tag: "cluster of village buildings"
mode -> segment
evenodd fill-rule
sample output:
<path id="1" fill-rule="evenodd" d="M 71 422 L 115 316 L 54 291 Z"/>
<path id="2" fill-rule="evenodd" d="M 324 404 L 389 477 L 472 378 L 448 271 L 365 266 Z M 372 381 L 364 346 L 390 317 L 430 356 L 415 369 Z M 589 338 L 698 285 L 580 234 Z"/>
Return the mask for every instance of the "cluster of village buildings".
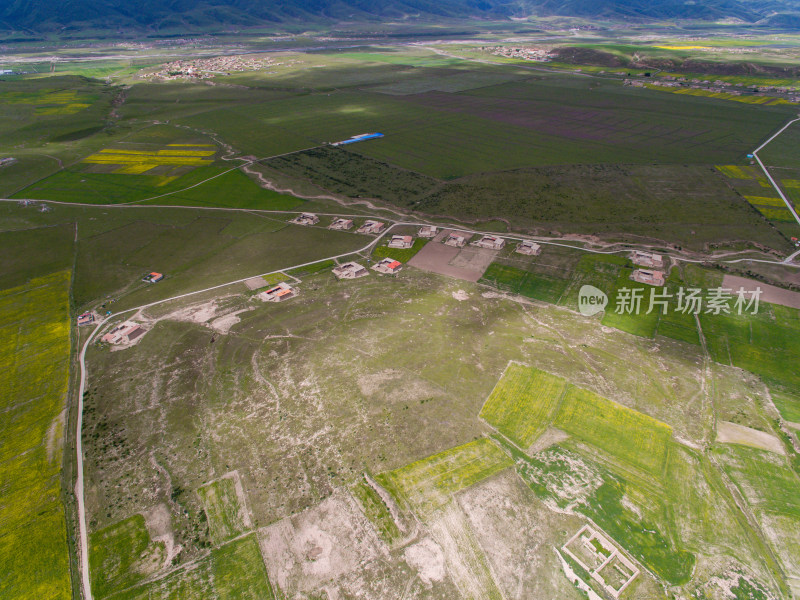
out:
<path id="1" fill-rule="evenodd" d="M 631 278 L 638 282 L 661 287 L 665 284 L 664 256 L 636 250 L 631 255 L 632 262 L 639 267 L 632 272 Z M 286 281 L 270 286 L 265 279 L 259 276 L 243 281 L 249 290 L 254 291 L 266 288 L 254 297 L 264 302 L 282 302 L 298 296 L 298 289 Z M 114 345 L 131 345 L 147 331 L 141 325 L 129 320 L 115 327 L 101 338 L 103 342 Z M 335 265 L 331 272 L 339 280 L 360 278 L 369 275 L 368 268 L 355 261 Z M 498 251 L 506 247 L 507 239 L 491 234 L 485 234 L 469 244 L 474 247 Z M 403 263 L 395 258 L 387 257 L 377 261 L 370 268 L 378 273 L 390 275 L 398 273 L 403 267 Z M 449 231 L 440 240 L 443 244 L 457 248 L 465 248 L 470 237 L 458 231 Z M 389 239 L 386 247 L 394 249 L 411 249 L 414 244 L 414 235 L 398 234 Z M 530 256 L 540 255 L 541 245 L 531 240 L 523 240 L 517 243 L 514 252 Z M 355 231 L 365 234 L 380 234 L 387 228 L 385 223 L 369 218 Z M 312 213 L 301 213 L 290 221 L 295 224 L 309 226 L 319 224 L 320 218 Z M 439 236 L 439 227 L 425 224 L 417 229 L 417 238 L 431 239 Z M 354 226 L 353 219 L 335 218 L 327 228 L 334 230 L 348 230 Z M 77 317 L 78 326 L 93 324 L 96 318 L 95 312 L 85 312 Z M 150 272 L 143 276 L 142 280 L 151 283 L 157 283 L 165 277 L 162 273 Z"/>
<path id="2" fill-rule="evenodd" d="M 492 54 L 505 57 L 540 62 L 548 62 L 555 56 L 550 49 L 531 47 L 522 47 L 512 48 L 499 46 L 492 49 Z"/>
<path id="3" fill-rule="evenodd" d="M 664 258 L 662 255 L 640 251 L 636 250 L 631 253 L 631 259 L 634 264 L 640 267 L 646 267 L 636 269 L 632 272 L 631 279 L 638 282 L 655 286 L 664 286 L 666 278 Z"/>
<path id="4" fill-rule="evenodd" d="M 160 65 L 157 71 L 139 73 L 138 77 L 142 79 L 169 80 L 194 79 L 208 79 L 220 75 L 228 75 L 235 72 L 253 71 L 280 66 L 284 64 L 267 57 L 252 57 L 236 55 L 234 56 L 220 56 L 211 58 L 190 60 L 180 60 Z"/>

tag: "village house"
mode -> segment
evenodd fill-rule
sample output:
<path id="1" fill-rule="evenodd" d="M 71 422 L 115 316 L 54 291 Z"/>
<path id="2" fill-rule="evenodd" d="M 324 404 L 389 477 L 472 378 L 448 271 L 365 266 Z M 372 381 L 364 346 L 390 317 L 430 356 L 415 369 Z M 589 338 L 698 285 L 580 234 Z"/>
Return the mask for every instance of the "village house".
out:
<path id="1" fill-rule="evenodd" d="M 403 249 L 407 249 L 413 246 L 413 236 L 393 235 L 388 245 L 389 248 Z"/>
<path id="2" fill-rule="evenodd" d="M 142 281 L 153 283 L 160 281 L 164 278 L 163 274 L 155 272 L 150 273 L 145 275 L 142 279 Z"/>
<path id="3" fill-rule="evenodd" d="M 662 255 L 635 250 L 631 254 L 631 259 L 634 264 L 651 268 L 661 269 L 664 265 L 663 257 Z"/>
<path id="4" fill-rule="evenodd" d="M 446 245 L 455 247 L 462 248 L 466 245 L 466 237 L 455 233 L 450 233 L 444 243 Z"/>
<path id="5" fill-rule="evenodd" d="M 485 235 L 479 240 L 474 242 L 473 241 L 471 245 L 483 248 L 495 250 L 501 250 L 505 245 L 505 239 L 489 235 Z"/>
<path id="6" fill-rule="evenodd" d="M 434 226 L 422 226 L 418 231 L 418 236 L 422 238 L 432 238 L 436 236 L 438 232 L 438 228 Z"/>
<path id="7" fill-rule="evenodd" d="M 314 225 L 318 223 L 320 219 L 316 214 L 310 213 L 302 213 L 288 222 L 299 225 L 309 226 Z"/>
<path id="8" fill-rule="evenodd" d="M 79 326 L 91 324 L 95 321 L 95 315 L 91 312 L 85 312 L 77 317 L 77 325 Z"/>
<path id="9" fill-rule="evenodd" d="M 525 255 L 539 255 L 541 251 L 541 247 L 539 244 L 529 240 L 524 240 L 517 245 L 515 252 Z"/>
<path id="10" fill-rule="evenodd" d="M 382 222 L 373 220 L 366 220 L 362 226 L 358 228 L 357 233 L 368 234 L 378 234 L 382 232 L 386 225 Z"/>
<path id="11" fill-rule="evenodd" d="M 329 229 L 334 230 L 349 230 L 353 225 L 353 220 L 349 219 L 341 218 L 336 218 L 329 227 Z"/>
<path id="12" fill-rule="evenodd" d="M 639 269 L 633 271 L 631 278 L 635 281 L 646 284 L 656 286 L 663 286 L 665 282 L 665 275 L 663 271 Z"/>
<path id="13" fill-rule="evenodd" d="M 402 263 L 394 259 L 386 257 L 371 267 L 372 269 L 378 272 L 386 274 L 393 274 L 399 272 L 402 268 Z"/>
<path id="14" fill-rule="evenodd" d="M 281 302 L 297 296 L 298 295 L 296 289 L 285 283 L 281 282 L 275 286 L 258 294 L 257 297 L 261 300 L 267 302 Z"/>
<path id="15" fill-rule="evenodd" d="M 111 331 L 102 337 L 102 341 L 112 344 L 124 344 L 132 342 L 141 336 L 147 331 L 140 326 L 140 325 L 130 321 L 126 321 L 112 329 Z"/>
<path id="16" fill-rule="evenodd" d="M 339 279 L 354 279 L 368 275 L 367 269 L 361 265 L 355 262 L 348 262 L 335 267 L 332 272 Z"/>

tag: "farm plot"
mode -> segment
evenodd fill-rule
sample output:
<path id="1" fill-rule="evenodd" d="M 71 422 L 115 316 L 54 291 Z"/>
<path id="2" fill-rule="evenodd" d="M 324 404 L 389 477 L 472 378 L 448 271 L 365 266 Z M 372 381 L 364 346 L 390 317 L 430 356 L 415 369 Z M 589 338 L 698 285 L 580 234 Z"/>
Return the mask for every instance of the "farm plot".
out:
<path id="1" fill-rule="evenodd" d="M 800 378 L 795 367 L 800 359 L 800 310 L 775 304 L 761 303 L 758 314 L 700 314 L 700 321 L 710 354 L 715 361 L 743 368 L 762 377 L 768 384 L 795 394 L 800 393 Z"/>
<path id="2" fill-rule="evenodd" d="M 105 148 L 81 161 L 88 165 L 97 165 L 105 168 L 95 170 L 101 172 L 110 172 L 124 174 L 142 174 L 158 170 L 158 174 L 163 176 L 161 185 L 171 181 L 174 173 L 182 173 L 186 171 L 186 167 L 194 167 L 210 165 L 217 150 L 204 144 L 199 144 L 198 147 L 207 146 L 203 149 L 194 149 L 188 148 L 181 144 L 168 144 L 166 148 L 152 149 Z"/>
<path id="3" fill-rule="evenodd" d="M 422 238 L 415 239 L 411 248 L 402 249 L 396 248 L 389 248 L 388 246 L 382 245 L 376 247 L 373 252 L 373 257 L 379 260 L 382 258 L 388 257 L 401 262 L 406 263 L 412 258 L 427 244 L 429 240 Z"/>
<path id="4" fill-rule="evenodd" d="M 112 595 L 115 600 L 152 600 L 156 598 L 178 598 L 182 600 L 204 600 L 208 598 L 228 598 L 246 600 L 272 600 L 274 596 L 255 534 L 251 534 L 228 543 L 218 548 L 213 549 L 209 555 L 190 566 L 172 572 L 163 578 L 153 580 Z"/>
<path id="5" fill-rule="evenodd" d="M 166 557 L 164 543 L 153 543 L 145 525 L 145 518 L 140 514 L 136 514 L 124 520 L 92 533 L 90 537 L 90 571 L 92 578 L 92 593 L 101 598 L 139 583 L 148 576 L 158 572 Z"/>
<path id="6" fill-rule="evenodd" d="M 36 115 L 73 115 L 90 106 L 98 97 L 80 93 L 74 89 L 59 89 L 43 88 L 35 91 L 8 91 L 0 94 L 0 104 L 18 104 L 34 106 Z"/>
<path id="7" fill-rule="evenodd" d="M 567 391 L 555 420 L 555 426 L 621 460 L 658 478 L 663 475 L 668 456 L 672 431 L 671 427 L 644 414 L 601 397 L 590 391 L 571 386 Z"/>
<path id="8" fill-rule="evenodd" d="M 650 486 L 641 487 L 637 479 L 626 479 L 609 471 L 606 467 L 592 459 L 560 445 L 553 446 L 532 456 L 528 456 L 502 440 L 496 440 L 514 457 L 516 471 L 537 497 L 550 507 L 562 513 L 583 515 L 590 518 L 622 545 L 624 549 L 654 572 L 672 583 L 684 583 L 690 579 L 695 557 L 671 541 L 670 530 L 674 527 L 665 500 L 653 492 Z"/>
<path id="9" fill-rule="evenodd" d="M 488 477 L 501 470 L 511 466 L 512 462 L 499 448 L 486 438 L 482 438 L 415 462 L 395 470 L 378 475 L 376 479 L 404 505 L 412 507 L 421 517 L 427 517 L 448 503 L 452 494 Z"/>
<path id="10" fill-rule="evenodd" d="M 658 325 L 661 309 L 660 305 L 655 305 L 652 311 L 648 314 L 651 295 L 660 289 L 630 279 L 631 269 L 626 268 L 621 270 L 612 292 L 609 296 L 609 305 L 602 319 L 602 324 L 622 330 L 635 335 L 650 338 L 654 336 Z M 640 294 L 642 299 L 640 305 L 622 304 L 627 293 L 630 298 L 635 294 Z M 624 294 L 623 290 L 630 290 Z"/>
<path id="11" fill-rule="evenodd" d="M 514 266 L 497 263 L 492 263 L 479 281 L 493 286 L 499 289 L 504 290 L 534 299 L 555 304 L 559 301 L 567 287 L 569 280 L 528 271 Z"/>
<path id="12" fill-rule="evenodd" d="M 66 528 L 60 482 L 64 433 L 64 410 L 68 385 L 70 348 L 69 305 L 70 273 L 66 271 L 31 280 L 27 285 L 0 291 L 0 359 L 4 366 L 0 378 L 0 479 L 0 597 L 70 599 L 72 595 Z"/>
<path id="13" fill-rule="evenodd" d="M 507 369 L 481 410 L 479 415 L 521 448 L 526 449 L 538 438 L 552 421 L 567 385 L 564 379 L 539 370 L 512 363 Z"/>
<path id="14" fill-rule="evenodd" d="M 233 473 L 228 476 L 224 477 L 199 488 L 198 492 L 204 507 L 208 520 L 211 539 L 217 545 L 242 533 L 251 526 L 249 516 L 245 507 L 238 497 L 243 495 L 237 473 Z"/>
<path id="15" fill-rule="evenodd" d="M 793 216 L 786 206 L 782 199 L 778 197 L 770 183 L 759 168 L 755 166 L 744 166 L 729 165 L 715 167 L 719 172 L 727 178 L 730 185 L 744 196 L 745 200 L 765 218 L 779 226 L 788 223 L 795 223 Z M 785 172 L 780 173 L 774 172 L 773 176 L 778 180 L 789 197 L 793 197 L 796 191 L 791 184 L 791 179 L 780 181 L 781 177 Z M 775 143 L 782 139 L 783 135 L 772 142 Z M 764 150 L 771 149 L 772 143 Z M 768 162 L 764 163 L 768 165 L 775 164 Z M 796 235 L 796 231 L 791 235 Z"/>

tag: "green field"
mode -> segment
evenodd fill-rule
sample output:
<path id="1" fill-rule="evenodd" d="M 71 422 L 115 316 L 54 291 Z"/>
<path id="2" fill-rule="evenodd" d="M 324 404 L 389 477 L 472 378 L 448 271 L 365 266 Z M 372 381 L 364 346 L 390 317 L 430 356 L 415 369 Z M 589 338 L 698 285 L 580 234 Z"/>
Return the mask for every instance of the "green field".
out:
<path id="1" fill-rule="evenodd" d="M 5 366 L 0 377 L 0 408 L 3 412 L 0 440 L 0 542 L 0 596 L 10 598 L 39 598 L 72 599 L 69 553 L 61 484 L 61 474 L 65 435 L 64 411 L 69 379 L 70 334 L 69 295 L 71 276 L 70 271 L 63 271 L 33 279 L 25 285 L 0 291 L 0 357 Z"/>
<path id="2" fill-rule="evenodd" d="M 558 303 L 568 285 L 568 280 L 532 272 L 513 266 L 496 263 L 492 263 L 482 276 L 481 281 L 499 289 L 509 291 L 530 298 L 554 304 Z"/>
<path id="3" fill-rule="evenodd" d="M 574 387 L 570 387 L 565 395 L 559 411 L 554 422 L 555 426 L 631 465 L 660 478 L 664 472 L 669 449 L 672 430 L 669 426 L 646 415 L 601 397 L 587 390 Z"/>
<path id="4" fill-rule="evenodd" d="M 240 505 L 235 488 L 235 479 L 231 477 L 224 477 L 197 489 L 208 520 L 211 539 L 214 544 L 218 545 L 243 533 L 247 528 L 244 517 L 246 508 Z"/>
<path id="5" fill-rule="evenodd" d="M 376 477 L 377 481 L 389 491 L 404 505 L 411 506 L 421 517 L 429 517 L 434 511 L 443 507 L 449 502 L 451 495 L 484 479 L 512 464 L 509 458 L 488 439 L 481 438 L 476 440 L 415 462 L 390 472 L 382 473 Z"/>
<path id="6" fill-rule="evenodd" d="M 633 269 L 625 268 L 620 271 L 613 290 L 609 296 L 609 305 L 602 319 L 602 324 L 636 335 L 650 338 L 654 336 L 658 325 L 661 310 L 658 305 L 648 314 L 650 300 L 653 294 L 662 292 L 660 288 L 633 281 L 630 277 Z M 639 308 L 626 303 L 620 290 L 627 290 L 628 298 L 638 293 L 643 298 Z M 632 313 L 627 311 L 632 309 Z"/>
<path id="7" fill-rule="evenodd" d="M 140 513 L 117 523 L 92 533 L 90 537 L 90 571 L 92 578 L 92 593 L 99 598 L 107 597 L 117 591 L 131 587 L 159 569 L 166 557 L 164 543 L 153 543 L 145 525 L 145 519 Z"/>
<path id="8" fill-rule="evenodd" d="M 507 369 L 481 410 L 480 416 L 521 448 L 526 449 L 535 441 L 553 419 L 559 408 L 559 404 L 566 388 L 566 381 L 540 370 L 528 368 L 513 362 Z"/>
<path id="9" fill-rule="evenodd" d="M 800 376 L 794 367 L 800 359 L 800 311 L 779 305 L 761 303 L 758 314 L 729 314 L 711 315 L 703 313 L 700 318 L 709 353 L 714 360 L 723 364 L 731 364 L 759 375 L 769 384 L 784 389 L 796 396 L 800 391 Z"/>
<path id="10" fill-rule="evenodd" d="M 383 258 L 388 257 L 403 263 L 407 262 L 422 249 L 429 240 L 422 238 L 415 238 L 411 248 L 397 249 L 399 248 L 390 248 L 384 245 L 377 245 L 373 251 L 372 256 L 375 260 L 379 260 Z"/>
<path id="11" fill-rule="evenodd" d="M 792 395 L 775 390 L 771 390 L 772 399 L 774 403 L 784 419 L 791 422 L 800 423 L 800 395 Z"/>

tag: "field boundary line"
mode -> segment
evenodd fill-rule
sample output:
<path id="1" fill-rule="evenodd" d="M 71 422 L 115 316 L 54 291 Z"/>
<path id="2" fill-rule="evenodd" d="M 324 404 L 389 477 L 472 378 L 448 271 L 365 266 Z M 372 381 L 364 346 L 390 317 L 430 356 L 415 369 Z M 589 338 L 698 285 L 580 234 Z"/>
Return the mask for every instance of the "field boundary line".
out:
<path id="1" fill-rule="evenodd" d="M 753 156 L 772 185 L 788 208 L 798 225 L 800 225 L 800 219 L 791 202 L 785 195 L 781 188 L 773 178 L 758 155 L 761 150 L 776 138 L 793 124 L 800 121 L 800 116 L 790 121 L 752 152 Z M 796 253 L 787 259 L 788 262 Z"/>

